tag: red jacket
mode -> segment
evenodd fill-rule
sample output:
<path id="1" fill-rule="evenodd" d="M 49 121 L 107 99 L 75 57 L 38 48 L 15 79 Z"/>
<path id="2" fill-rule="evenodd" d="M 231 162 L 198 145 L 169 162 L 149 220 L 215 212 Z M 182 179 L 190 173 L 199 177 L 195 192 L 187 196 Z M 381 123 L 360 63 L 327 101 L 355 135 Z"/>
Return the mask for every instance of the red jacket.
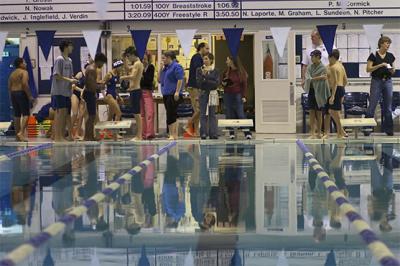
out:
<path id="1" fill-rule="evenodd" d="M 232 82 L 231 86 L 226 86 L 224 89 L 224 93 L 237 94 L 241 94 L 242 98 L 246 96 L 247 88 L 248 84 L 247 77 L 242 80 L 240 79 L 240 75 L 238 70 L 232 70 L 232 68 L 229 72 L 229 76 L 227 78 L 226 71 L 223 78 L 223 80 L 229 78 Z"/>

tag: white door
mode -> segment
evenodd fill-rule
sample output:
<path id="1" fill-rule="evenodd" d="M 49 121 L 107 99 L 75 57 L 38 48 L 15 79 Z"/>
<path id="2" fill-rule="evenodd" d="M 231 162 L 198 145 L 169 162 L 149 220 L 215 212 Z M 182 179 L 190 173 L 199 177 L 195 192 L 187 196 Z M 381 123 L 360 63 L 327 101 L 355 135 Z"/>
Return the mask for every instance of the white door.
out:
<path id="1" fill-rule="evenodd" d="M 271 32 L 262 31 L 255 33 L 255 49 L 254 53 L 255 71 L 255 89 L 256 123 L 256 133 L 296 133 L 296 115 L 295 92 L 295 37 L 293 32 L 290 31 L 283 57 L 279 57 Z"/>

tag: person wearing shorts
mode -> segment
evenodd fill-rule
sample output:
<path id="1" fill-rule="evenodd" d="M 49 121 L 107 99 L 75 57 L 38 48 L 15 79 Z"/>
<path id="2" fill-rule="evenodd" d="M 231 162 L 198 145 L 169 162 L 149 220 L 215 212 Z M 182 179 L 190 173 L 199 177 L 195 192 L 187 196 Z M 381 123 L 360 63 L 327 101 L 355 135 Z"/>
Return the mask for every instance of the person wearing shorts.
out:
<path id="1" fill-rule="evenodd" d="M 33 99 L 29 87 L 29 78 L 28 73 L 26 69 L 26 64 L 22 58 L 17 58 L 14 63 L 15 70 L 11 74 L 8 81 L 8 87 L 14 112 L 14 123 L 16 134 L 16 141 L 27 141 L 27 134 L 26 130 L 30 113 L 30 104 Z"/>
<path id="2" fill-rule="evenodd" d="M 139 55 L 135 47 L 131 46 L 125 50 L 125 56 L 124 61 L 126 70 L 128 74 L 125 76 L 121 76 L 119 80 L 129 80 L 129 87 L 128 91 L 130 94 L 130 98 L 131 110 L 134 115 L 137 127 L 136 136 L 131 140 L 138 141 L 142 140 L 142 134 L 143 136 L 141 113 L 140 106 L 142 95 L 141 87 L 140 86 L 140 82 L 142 78 L 144 68 L 143 64 L 140 60 Z M 133 64 L 129 67 L 129 62 Z"/>
<path id="3" fill-rule="evenodd" d="M 329 65 L 327 68 L 327 74 L 329 86 L 331 91 L 331 95 L 328 101 L 328 113 L 326 113 L 324 120 L 324 134 L 323 138 L 329 138 L 330 122 L 332 117 L 336 125 L 337 138 L 342 139 L 348 136 L 341 125 L 340 116 L 345 93 L 345 87 L 347 84 L 347 77 L 345 69 L 341 62 L 339 62 L 340 54 L 339 50 L 334 49 L 329 56 Z"/>
<path id="4" fill-rule="evenodd" d="M 69 140 L 72 140 L 72 129 L 70 112 L 71 114 L 71 107 L 72 85 L 79 82 L 73 76 L 73 67 L 71 58 L 69 56 L 73 50 L 73 45 L 71 41 L 63 40 L 59 47 L 61 51 L 62 55 L 58 56 L 54 64 L 51 90 L 52 102 L 52 106 L 55 110 L 54 129 L 54 140 L 57 142 L 61 142 L 65 141 L 65 129 L 67 128 L 69 132 Z"/>
<path id="5" fill-rule="evenodd" d="M 97 140 L 95 137 L 94 129 L 97 111 L 96 101 L 97 97 L 96 93 L 98 89 L 97 75 L 98 73 L 97 69 L 101 69 L 107 61 L 107 57 L 104 54 L 100 53 L 96 54 L 94 62 L 86 68 L 86 85 L 85 89 L 83 93 L 83 98 L 86 103 L 86 107 L 88 114 L 88 118 L 85 122 L 85 132 L 84 141 L 93 141 Z"/>

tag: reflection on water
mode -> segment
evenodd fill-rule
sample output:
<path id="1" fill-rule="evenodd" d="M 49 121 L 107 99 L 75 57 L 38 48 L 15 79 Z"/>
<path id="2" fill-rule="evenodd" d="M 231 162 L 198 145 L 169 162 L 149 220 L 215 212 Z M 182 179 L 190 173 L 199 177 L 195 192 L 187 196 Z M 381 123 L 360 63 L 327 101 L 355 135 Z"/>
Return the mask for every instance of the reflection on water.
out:
<path id="1" fill-rule="evenodd" d="M 93 208 L 66 228 L 62 235 L 51 241 L 50 245 L 40 249 L 28 259 L 32 265 L 40 265 L 46 260 L 57 265 L 84 265 L 98 261 L 103 265 L 185 265 L 185 261 L 195 260 L 195 265 L 230 265 L 232 261 L 244 265 L 276 265 L 287 260 L 290 265 L 321 265 L 331 256 L 335 257 L 337 265 L 369 265 L 371 256 L 329 195 L 315 173 L 309 168 L 301 153 L 294 144 L 238 144 L 218 145 L 180 144 L 134 177 L 106 200 Z M 104 146 L 56 147 L 16 158 L 0 164 L 0 252 L 9 251 L 56 221 L 72 207 L 77 206 L 160 148 L 154 145 L 136 146 Z M 348 197 L 350 202 L 387 244 L 399 254 L 400 222 L 396 214 L 396 206 L 399 202 L 400 174 L 400 146 L 396 144 L 354 144 L 350 145 L 307 145 L 341 191 Z"/>

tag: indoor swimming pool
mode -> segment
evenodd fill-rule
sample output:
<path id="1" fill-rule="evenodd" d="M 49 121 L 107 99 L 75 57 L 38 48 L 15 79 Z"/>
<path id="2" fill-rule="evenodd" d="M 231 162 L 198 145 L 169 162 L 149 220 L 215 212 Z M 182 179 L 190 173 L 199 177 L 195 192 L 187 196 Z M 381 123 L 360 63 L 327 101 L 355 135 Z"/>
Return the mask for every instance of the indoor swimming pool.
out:
<path id="1" fill-rule="evenodd" d="M 30 254 L 19 265 L 261 265 L 319 266 L 324 265 L 380 265 L 365 242 L 368 237 L 360 232 L 339 209 L 337 200 L 330 196 L 312 160 L 316 159 L 337 187 L 337 191 L 345 196 L 349 203 L 393 253 L 395 257 L 400 258 L 400 220 L 397 213 L 400 202 L 400 144 L 381 143 L 305 144 L 310 153 L 306 156 L 296 143 L 238 142 L 183 142 L 178 143 L 110 144 L 105 143 L 93 145 L 78 144 L 64 145 L 0 146 L 0 259 L 4 259 L 1 265 L 12 265 L 7 254 L 25 243 L 25 248 L 19 249 Z M 87 200 L 100 191 L 108 197 L 95 196 L 93 201 Z M 66 224 L 63 228 L 55 226 L 61 222 Z M 87 206 L 84 212 L 79 206 Z M 40 232 L 48 230 L 48 236 Z M 53 230 L 61 232 L 53 235 Z"/>

